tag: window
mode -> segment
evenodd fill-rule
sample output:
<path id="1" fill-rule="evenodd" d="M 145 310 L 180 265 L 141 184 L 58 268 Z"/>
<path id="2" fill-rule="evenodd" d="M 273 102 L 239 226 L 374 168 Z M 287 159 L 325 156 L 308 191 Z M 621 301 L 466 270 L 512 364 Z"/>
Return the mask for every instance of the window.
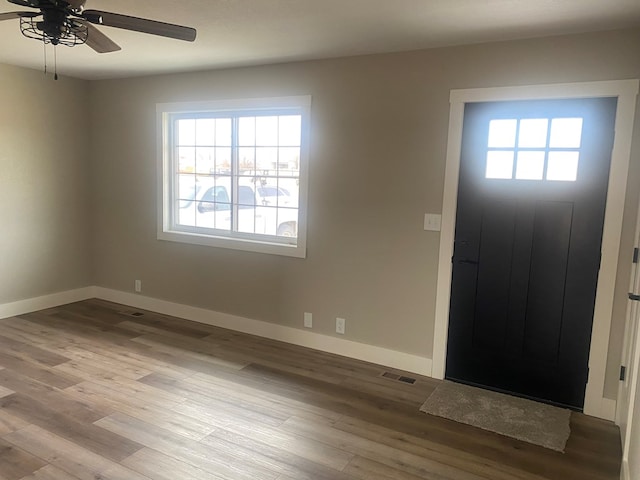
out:
<path id="1" fill-rule="evenodd" d="M 488 145 L 485 178 L 492 179 L 540 180 L 557 181 L 577 181 L 579 154 L 582 137 L 582 118 L 538 118 L 528 119 L 492 119 L 489 124 Z"/>
<path id="2" fill-rule="evenodd" d="M 305 257 L 308 136 L 310 97 L 305 96 L 214 102 L 194 104 L 162 104 L 157 106 L 160 137 L 159 239 L 299 257 Z"/>

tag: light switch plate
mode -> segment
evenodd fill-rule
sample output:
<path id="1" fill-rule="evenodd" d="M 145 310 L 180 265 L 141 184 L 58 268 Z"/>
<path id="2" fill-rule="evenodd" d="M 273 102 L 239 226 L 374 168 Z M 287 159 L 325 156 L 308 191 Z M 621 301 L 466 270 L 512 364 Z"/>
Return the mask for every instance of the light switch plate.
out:
<path id="1" fill-rule="evenodd" d="M 425 214 L 424 221 L 424 230 L 429 231 L 441 231 L 441 214 L 431 214 L 427 213 L 429 214 Z"/>

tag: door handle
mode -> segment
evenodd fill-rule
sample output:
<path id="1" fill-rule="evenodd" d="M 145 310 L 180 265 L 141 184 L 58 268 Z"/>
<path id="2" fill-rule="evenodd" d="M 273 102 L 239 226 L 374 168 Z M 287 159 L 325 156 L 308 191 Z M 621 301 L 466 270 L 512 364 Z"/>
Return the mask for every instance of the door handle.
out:
<path id="1" fill-rule="evenodd" d="M 629 299 L 632 300 L 636 301 L 640 301 L 640 295 L 635 294 L 631 293 L 629 293 L 628 296 Z"/>
<path id="2" fill-rule="evenodd" d="M 462 260 L 457 260 L 456 259 L 457 263 L 474 265 L 478 265 L 480 263 L 477 261 L 466 259 L 460 259 Z"/>

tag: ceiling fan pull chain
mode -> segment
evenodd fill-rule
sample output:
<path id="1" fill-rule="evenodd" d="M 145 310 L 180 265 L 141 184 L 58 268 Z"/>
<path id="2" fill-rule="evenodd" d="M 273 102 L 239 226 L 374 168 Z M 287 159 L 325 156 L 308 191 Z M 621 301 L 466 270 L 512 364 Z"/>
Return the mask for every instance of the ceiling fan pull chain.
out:
<path id="1" fill-rule="evenodd" d="M 57 67 L 57 46 L 55 45 L 53 46 L 54 54 L 54 79 L 57 80 L 58 80 Z"/>

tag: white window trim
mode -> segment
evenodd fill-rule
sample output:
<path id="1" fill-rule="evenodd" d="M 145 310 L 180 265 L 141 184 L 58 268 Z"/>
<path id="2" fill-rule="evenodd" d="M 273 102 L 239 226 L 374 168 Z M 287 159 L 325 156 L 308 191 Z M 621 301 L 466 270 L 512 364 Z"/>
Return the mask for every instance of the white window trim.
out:
<path id="1" fill-rule="evenodd" d="M 615 123 L 615 134 L 612 154 L 601 251 L 602 257 L 596 294 L 589 361 L 589 376 L 585 396 L 584 413 L 593 416 L 613 420 L 616 408 L 611 406 L 612 401 L 604 398 L 604 389 L 615 286 L 627 180 L 637 96 L 639 87 L 639 80 L 610 81 L 455 90 L 450 91 L 450 113 L 438 269 L 432 366 L 432 377 L 444 379 L 448 333 L 452 267 L 451 261 L 455 231 L 460 157 L 465 103 L 492 101 L 534 100 L 568 98 L 618 97 L 618 102 Z"/>
<path id="2" fill-rule="evenodd" d="M 280 97 L 192 102 L 163 103 L 156 106 L 158 149 L 157 180 L 158 184 L 157 199 L 157 238 L 161 240 L 261 253 L 272 254 L 302 258 L 306 258 L 307 205 L 308 177 L 309 163 L 308 159 L 309 145 L 311 96 Z M 168 132 L 170 127 L 169 122 L 171 114 L 186 113 L 236 111 L 240 110 L 265 111 L 288 108 L 294 108 L 302 113 L 299 184 L 298 232 L 296 244 L 274 243 L 257 239 L 216 236 L 209 234 L 171 230 L 170 204 L 172 183 L 169 175 L 165 175 L 171 167 L 171 158 L 169 152 L 170 143 Z"/>

